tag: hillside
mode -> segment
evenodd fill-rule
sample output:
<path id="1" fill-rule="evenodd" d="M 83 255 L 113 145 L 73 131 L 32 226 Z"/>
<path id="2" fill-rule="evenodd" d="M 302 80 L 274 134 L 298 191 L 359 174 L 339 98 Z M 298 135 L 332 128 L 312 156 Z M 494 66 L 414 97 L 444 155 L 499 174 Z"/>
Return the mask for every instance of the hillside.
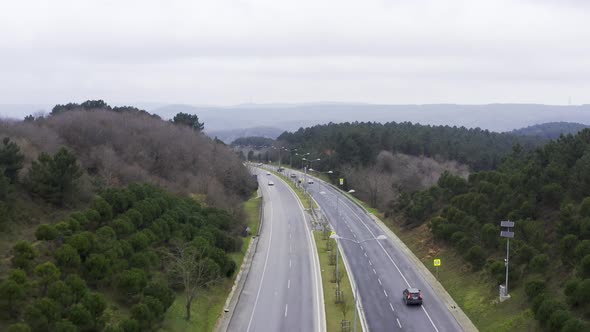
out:
<path id="1" fill-rule="evenodd" d="M 525 128 L 517 129 L 510 131 L 511 134 L 521 136 L 535 136 L 544 138 L 549 139 L 556 139 L 560 137 L 560 135 L 575 134 L 586 128 L 589 128 L 590 126 L 583 124 L 579 123 L 567 122 L 549 122 L 551 123 L 546 123 L 529 126 Z"/>
<path id="2" fill-rule="evenodd" d="M 528 296 L 530 307 L 542 327 L 548 331 L 587 331 L 590 314 L 589 302 L 590 269 L 590 129 L 585 129 L 575 136 L 567 135 L 529 153 L 516 148 L 497 170 L 472 173 L 467 180 L 448 174 L 443 175 L 436 186 L 424 191 L 403 195 L 390 212 L 392 216 L 401 217 L 404 227 L 411 228 L 427 225 L 435 241 L 454 248 L 454 255 L 461 256 L 473 272 L 486 275 L 489 287 L 493 289 L 504 280 L 504 261 L 506 244 L 499 236 L 499 221 L 511 220 L 516 223 L 514 239 L 510 241 L 510 283 L 512 291 Z"/>
<path id="3" fill-rule="evenodd" d="M 365 165 L 373 163 L 379 152 L 383 150 L 393 152 L 398 152 L 416 156 L 425 156 L 467 164 L 474 170 L 494 169 L 500 162 L 503 157 L 510 152 L 515 144 L 519 144 L 528 150 L 543 143 L 537 139 L 492 132 L 478 128 L 471 128 L 444 126 L 430 126 L 405 122 L 403 123 L 389 122 L 384 124 L 369 122 L 344 123 L 321 125 L 300 129 L 294 132 L 285 132 L 276 139 L 292 148 L 297 148 L 303 151 L 308 151 L 317 156 L 324 155 L 319 164 L 323 169 L 333 169 L 342 164 Z"/>
<path id="4" fill-rule="evenodd" d="M 80 104 L 57 105 L 51 115 L 35 119 L 29 116 L 25 121 L 0 121 L 0 278 L 0 331 L 155 331 L 160 327 L 170 305 L 188 307 L 182 314 L 189 322 L 192 300 L 221 285 L 219 299 L 227 295 L 237 264 L 233 256 L 240 255 L 246 222 L 242 206 L 256 186 L 241 162 L 228 147 L 203 135 L 199 130 L 178 121 L 172 123 L 132 107 L 113 108 L 101 102 L 90 101 Z"/>

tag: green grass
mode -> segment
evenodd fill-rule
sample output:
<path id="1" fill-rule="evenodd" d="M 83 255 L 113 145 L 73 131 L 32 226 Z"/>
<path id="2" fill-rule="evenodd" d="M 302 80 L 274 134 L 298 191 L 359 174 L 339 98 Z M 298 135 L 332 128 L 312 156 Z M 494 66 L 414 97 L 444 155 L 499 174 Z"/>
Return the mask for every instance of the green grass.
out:
<path id="1" fill-rule="evenodd" d="M 346 317 L 344 317 L 340 305 L 335 303 L 335 297 L 336 283 L 330 282 L 333 278 L 335 266 L 329 265 L 329 257 L 330 253 L 327 249 L 327 241 L 324 240 L 322 232 L 314 231 L 314 237 L 318 253 L 322 278 L 326 316 L 327 332 L 335 331 L 341 331 L 341 321 L 345 318 L 351 322 L 351 329 L 354 322 L 354 300 L 352 290 L 344 264 L 340 262 L 340 272 L 342 276 L 340 286 L 348 306 Z M 332 249 L 336 251 L 336 242 L 332 239 L 328 239 L 332 244 Z M 358 331 L 362 331 L 360 323 L 360 319 L 357 319 L 357 325 Z"/>
<path id="2" fill-rule="evenodd" d="M 191 307 L 191 321 L 186 321 L 185 294 L 179 294 L 172 305 L 167 311 L 163 322 L 160 331 L 212 331 L 221 315 L 227 298 L 230 292 L 239 269 L 238 268 L 232 279 L 224 279 L 224 280 L 198 295 Z M 245 203 L 244 208 L 249 226 L 253 235 L 257 234 L 260 226 L 260 206 L 262 202 L 262 198 L 255 195 Z M 251 240 L 249 236 L 244 238 L 244 240 L 241 251 L 229 255 L 239 268 L 241 264 Z"/>
<path id="3" fill-rule="evenodd" d="M 517 287 L 510 290 L 511 299 L 501 303 L 499 301 L 499 292 L 497 284 L 487 276 L 485 272 L 473 272 L 461 257 L 454 249 L 439 245 L 434 243 L 430 232 L 425 225 L 410 230 L 404 229 L 390 220 L 386 220 L 386 224 L 414 253 L 436 277 L 436 271 L 433 265 L 433 258 L 440 258 L 442 263 L 438 274 L 438 279 L 444 287 L 480 331 L 484 332 L 519 331 L 542 331 L 529 307 L 529 303 L 522 287 Z"/>

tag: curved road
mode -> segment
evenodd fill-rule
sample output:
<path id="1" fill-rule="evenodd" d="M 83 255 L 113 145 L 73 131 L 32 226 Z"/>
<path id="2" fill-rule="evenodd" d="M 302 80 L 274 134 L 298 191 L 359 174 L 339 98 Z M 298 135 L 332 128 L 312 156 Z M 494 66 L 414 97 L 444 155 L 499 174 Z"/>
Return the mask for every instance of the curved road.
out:
<path id="1" fill-rule="evenodd" d="M 438 297 L 436 293 L 424 279 L 410 259 L 390 239 L 378 241 L 373 239 L 380 235 L 386 235 L 370 216 L 342 193 L 324 182 L 314 178 L 315 183 L 306 187 L 309 191 L 331 223 L 333 229 L 342 237 L 354 241 L 340 240 L 341 246 L 358 289 L 360 300 L 366 321 L 364 326 L 370 331 L 407 331 L 426 332 L 459 331 L 463 330 L 450 311 Z M 402 300 L 402 291 L 407 287 L 415 287 L 422 290 L 424 301 L 423 306 L 407 306 Z M 366 241 L 362 245 L 355 242 Z M 300 177 L 302 172 L 296 172 Z"/>
<path id="2" fill-rule="evenodd" d="M 301 205 L 289 186 L 274 175 L 266 175 L 266 171 L 255 169 L 263 197 L 263 222 L 258 244 L 249 273 L 229 325 L 228 331 L 248 332 L 253 331 L 325 331 L 325 321 L 319 265 L 310 229 Z M 273 181 L 275 185 L 269 186 L 268 181 Z"/>

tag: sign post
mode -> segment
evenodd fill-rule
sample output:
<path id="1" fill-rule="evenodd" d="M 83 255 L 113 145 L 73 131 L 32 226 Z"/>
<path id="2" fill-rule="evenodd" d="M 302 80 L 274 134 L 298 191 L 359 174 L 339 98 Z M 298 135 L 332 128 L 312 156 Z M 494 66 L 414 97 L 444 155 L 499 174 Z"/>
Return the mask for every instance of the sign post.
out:
<path id="1" fill-rule="evenodd" d="M 342 186 L 343 186 L 344 182 L 344 178 L 339 178 L 339 185 Z"/>
<path id="2" fill-rule="evenodd" d="M 441 266 L 441 259 L 437 258 L 436 257 L 433 262 L 436 269 L 436 277 L 438 280 L 438 274 L 439 266 Z"/>

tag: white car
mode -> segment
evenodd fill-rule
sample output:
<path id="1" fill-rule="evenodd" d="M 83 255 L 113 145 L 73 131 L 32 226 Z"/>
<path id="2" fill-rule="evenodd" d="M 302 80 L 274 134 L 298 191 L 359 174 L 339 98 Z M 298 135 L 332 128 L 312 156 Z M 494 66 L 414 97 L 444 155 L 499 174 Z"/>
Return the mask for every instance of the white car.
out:
<path id="1" fill-rule="evenodd" d="M 271 175 L 271 173 L 270 172 L 266 172 L 266 175 Z"/>
<path id="2" fill-rule="evenodd" d="M 268 184 L 270 186 L 274 186 L 274 182 L 273 181 L 269 181 Z"/>
<path id="3" fill-rule="evenodd" d="M 308 182 L 308 184 L 312 184 L 315 182 L 311 179 L 309 179 Z"/>

